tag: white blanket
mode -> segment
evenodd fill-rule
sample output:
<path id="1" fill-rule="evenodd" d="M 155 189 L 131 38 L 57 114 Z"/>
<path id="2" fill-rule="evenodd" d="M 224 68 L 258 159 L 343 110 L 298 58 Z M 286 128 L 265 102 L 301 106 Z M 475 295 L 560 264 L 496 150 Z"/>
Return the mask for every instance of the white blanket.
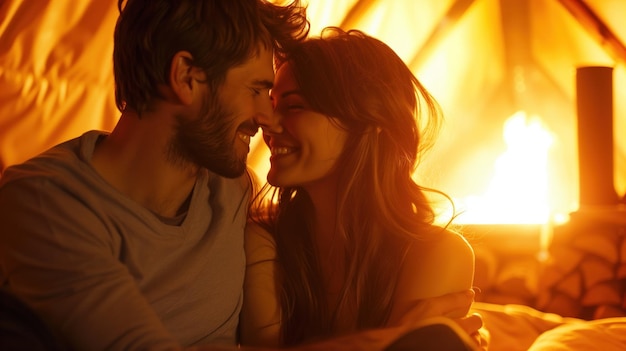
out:
<path id="1" fill-rule="evenodd" d="M 528 350 L 537 351 L 541 350 L 560 351 L 582 350 L 587 351 L 595 350 L 602 351 L 621 351 L 626 350 L 626 317 L 601 319 L 592 321 L 587 321 L 580 319 L 563 317 L 550 313 L 544 313 L 527 306 L 519 305 L 500 305 L 476 302 L 472 310 L 483 316 L 484 326 L 490 335 L 489 350 L 498 351 L 524 351 Z"/>

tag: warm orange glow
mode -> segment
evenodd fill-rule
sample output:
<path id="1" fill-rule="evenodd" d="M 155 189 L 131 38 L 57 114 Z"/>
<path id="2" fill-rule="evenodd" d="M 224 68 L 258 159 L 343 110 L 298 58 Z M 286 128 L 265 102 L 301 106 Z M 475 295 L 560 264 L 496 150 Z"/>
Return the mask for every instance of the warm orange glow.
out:
<path id="1" fill-rule="evenodd" d="M 494 175 L 489 184 L 488 188 L 481 194 L 471 196 L 461 199 L 455 199 L 455 203 L 461 215 L 456 219 L 458 223 L 477 224 L 504 223 L 545 223 L 549 221 L 551 214 L 548 195 L 548 153 L 553 141 L 554 135 L 546 127 L 539 116 L 528 115 L 523 111 L 518 111 L 506 120 L 503 126 L 503 135 L 507 149 L 498 158 L 494 166 Z"/>

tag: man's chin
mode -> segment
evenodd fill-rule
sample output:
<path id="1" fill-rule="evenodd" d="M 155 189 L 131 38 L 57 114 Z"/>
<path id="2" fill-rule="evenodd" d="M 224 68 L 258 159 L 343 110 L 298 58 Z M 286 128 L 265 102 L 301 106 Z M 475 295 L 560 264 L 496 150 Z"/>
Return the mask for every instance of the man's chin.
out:
<path id="1" fill-rule="evenodd" d="M 218 165 L 213 165 L 206 168 L 222 177 L 229 178 L 237 178 L 241 176 L 245 173 L 246 169 L 246 162 L 240 162 L 237 164 L 230 164 L 230 166 Z"/>

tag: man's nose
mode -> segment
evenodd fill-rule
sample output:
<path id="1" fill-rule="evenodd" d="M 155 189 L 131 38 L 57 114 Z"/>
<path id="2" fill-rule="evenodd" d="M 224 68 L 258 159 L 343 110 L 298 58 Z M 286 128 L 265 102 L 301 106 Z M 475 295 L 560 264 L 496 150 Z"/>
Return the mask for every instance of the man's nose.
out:
<path id="1" fill-rule="evenodd" d="M 269 108 L 269 111 L 258 114 L 256 118 L 255 117 L 255 122 L 262 128 L 264 133 L 272 133 L 277 134 L 281 133 L 283 129 L 280 120 L 280 116 L 276 112 Z"/>

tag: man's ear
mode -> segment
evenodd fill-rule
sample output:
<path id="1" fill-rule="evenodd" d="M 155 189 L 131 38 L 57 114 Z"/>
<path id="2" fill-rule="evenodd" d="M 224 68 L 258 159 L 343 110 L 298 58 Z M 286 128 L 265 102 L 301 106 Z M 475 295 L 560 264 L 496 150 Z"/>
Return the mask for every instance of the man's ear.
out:
<path id="1" fill-rule="evenodd" d="M 171 64 L 169 79 L 170 86 L 173 92 L 180 102 L 187 105 L 191 104 L 198 88 L 199 81 L 201 81 L 205 78 L 202 70 L 197 67 L 192 66 L 193 57 L 188 51 L 181 51 L 176 53 L 172 59 Z"/>

